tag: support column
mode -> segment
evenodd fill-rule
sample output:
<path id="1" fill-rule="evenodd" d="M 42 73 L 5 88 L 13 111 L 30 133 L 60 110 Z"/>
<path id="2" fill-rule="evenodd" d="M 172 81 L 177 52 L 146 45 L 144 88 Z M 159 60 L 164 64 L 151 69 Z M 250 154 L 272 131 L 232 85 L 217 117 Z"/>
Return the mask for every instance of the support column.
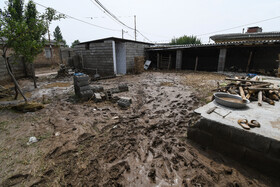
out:
<path id="1" fill-rule="evenodd" d="M 220 49 L 220 51 L 218 65 L 217 71 L 220 72 L 220 71 L 223 72 L 224 71 L 226 58 L 227 49 L 223 48 L 225 49 Z"/>
<path id="2" fill-rule="evenodd" d="M 181 70 L 182 68 L 182 50 L 177 50 L 176 53 L 176 70 Z"/>
<path id="3" fill-rule="evenodd" d="M 161 54 L 157 53 L 157 69 L 159 69 L 160 65 L 160 55 Z"/>
<path id="4" fill-rule="evenodd" d="M 196 58 L 195 68 L 194 71 L 197 71 L 198 63 L 198 55 Z"/>

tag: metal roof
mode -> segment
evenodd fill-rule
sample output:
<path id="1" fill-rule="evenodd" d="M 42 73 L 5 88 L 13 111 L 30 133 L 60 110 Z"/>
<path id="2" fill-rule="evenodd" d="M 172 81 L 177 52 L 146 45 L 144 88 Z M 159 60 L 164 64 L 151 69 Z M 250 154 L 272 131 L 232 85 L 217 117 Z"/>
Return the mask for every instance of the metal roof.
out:
<path id="1" fill-rule="evenodd" d="M 210 37 L 210 38 L 216 42 L 219 41 L 236 40 L 246 40 L 259 39 L 257 38 L 262 39 L 269 38 L 270 40 L 273 39 L 280 39 L 280 32 L 259 32 L 255 33 L 238 33 L 224 34 L 214 35 Z"/>
<path id="2" fill-rule="evenodd" d="M 248 41 L 230 42 L 217 43 L 201 44 L 196 44 L 178 45 L 155 45 L 147 48 L 145 49 L 149 51 L 168 50 L 187 49 L 194 48 L 201 48 L 214 47 L 218 47 L 237 46 L 256 46 L 265 45 L 280 44 L 280 40 L 263 40 L 259 41 Z"/>
<path id="3" fill-rule="evenodd" d="M 132 40 L 125 39 L 114 37 L 107 37 L 109 38 L 97 39 L 99 40 L 94 40 L 83 42 L 82 42 L 76 45 L 90 43 L 98 43 L 103 42 L 108 40 L 112 40 L 120 42 L 130 42 L 144 44 L 151 45 L 155 45 L 152 43 L 144 42 Z"/>

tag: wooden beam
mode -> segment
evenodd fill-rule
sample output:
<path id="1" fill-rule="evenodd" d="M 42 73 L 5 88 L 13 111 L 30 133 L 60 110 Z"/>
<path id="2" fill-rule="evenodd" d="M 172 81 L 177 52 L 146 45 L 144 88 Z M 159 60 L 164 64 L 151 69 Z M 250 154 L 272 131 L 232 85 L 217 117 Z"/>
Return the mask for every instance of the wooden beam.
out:
<path id="1" fill-rule="evenodd" d="M 196 58 L 195 68 L 194 71 L 197 71 L 198 61 L 198 55 Z"/>
<path id="2" fill-rule="evenodd" d="M 159 69 L 160 65 L 160 55 L 161 54 L 157 53 L 157 69 Z"/>
<path id="3" fill-rule="evenodd" d="M 253 52 L 251 50 L 250 53 L 247 66 L 246 71 L 247 74 L 249 71 L 249 67 L 251 63 Z"/>
<path id="4" fill-rule="evenodd" d="M 247 80 L 241 79 L 227 78 L 224 80 L 235 81 L 246 82 L 259 83 L 264 83 L 265 85 L 265 83 L 269 84 L 269 82 L 259 81 Z"/>

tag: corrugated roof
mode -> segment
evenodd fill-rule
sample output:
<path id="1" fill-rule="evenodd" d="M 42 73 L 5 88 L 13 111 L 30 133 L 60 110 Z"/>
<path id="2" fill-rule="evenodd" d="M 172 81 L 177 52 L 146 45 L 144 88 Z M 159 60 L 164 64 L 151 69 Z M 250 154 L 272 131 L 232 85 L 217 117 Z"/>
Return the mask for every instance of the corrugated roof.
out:
<path id="1" fill-rule="evenodd" d="M 147 48 L 146 49 L 150 51 L 165 50 L 172 50 L 183 49 L 196 48 L 215 47 L 235 46 L 252 46 L 261 45 L 280 44 L 280 40 L 263 40 L 259 41 L 249 41 L 229 42 L 218 43 L 202 44 L 196 44 L 178 45 L 159 45 L 151 46 Z"/>
<path id="2" fill-rule="evenodd" d="M 152 43 L 144 42 L 132 40 L 125 39 L 114 37 L 110 37 L 106 38 L 95 40 L 88 41 L 82 42 L 76 45 L 88 43 L 96 43 L 103 42 L 107 40 L 112 40 L 122 42 L 129 42 L 138 43 L 150 45 L 155 45 Z"/>
<path id="3" fill-rule="evenodd" d="M 259 32 L 257 33 L 238 33 L 224 34 L 214 35 L 210 37 L 212 40 L 217 41 L 236 40 L 242 40 L 255 39 L 259 38 L 280 39 L 280 32 Z"/>

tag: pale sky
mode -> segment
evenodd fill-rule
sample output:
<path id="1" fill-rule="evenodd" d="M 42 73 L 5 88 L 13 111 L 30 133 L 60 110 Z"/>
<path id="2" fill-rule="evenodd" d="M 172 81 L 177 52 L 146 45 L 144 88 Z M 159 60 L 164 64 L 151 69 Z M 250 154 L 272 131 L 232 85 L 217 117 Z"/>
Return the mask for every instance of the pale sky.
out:
<path id="1" fill-rule="evenodd" d="M 134 28 L 134 15 L 137 15 L 137 29 L 152 42 L 168 42 L 174 37 L 178 37 L 184 35 L 194 35 L 201 39 L 203 43 L 208 43 L 210 36 L 215 34 L 232 33 L 241 33 L 243 28 L 250 26 L 259 26 L 263 28 L 263 32 L 280 31 L 280 4 L 280 0 L 171 0 L 99 0 L 105 7 L 127 25 Z M 124 34 L 124 39 L 134 39 L 134 31 L 123 26 L 114 21 L 91 1 L 95 0 L 33 0 L 36 2 L 87 22 L 114 30 L 114 31 L 98 28 L 69 18 L 59 21 L 53 22 L 50 28 L 52 34 L 57 25 L 61 28 L 62 34 L 69 45 L 78 38 L 81 42 L 98 39 L 112 36 L 121 38 L 122 34 L 121 29 L 129 32 Z M 226 29 L 267 19 L 279 16 L 279 18 L 238 28 L 212 34 L 205 34 Z M 136 40 L 150 42 L 138 34 Z M 0 8 L 6 7 L 5 0 L 0 0 Z M 45 9 L 37 5 L 37 9 L 41 12 Z"/>

